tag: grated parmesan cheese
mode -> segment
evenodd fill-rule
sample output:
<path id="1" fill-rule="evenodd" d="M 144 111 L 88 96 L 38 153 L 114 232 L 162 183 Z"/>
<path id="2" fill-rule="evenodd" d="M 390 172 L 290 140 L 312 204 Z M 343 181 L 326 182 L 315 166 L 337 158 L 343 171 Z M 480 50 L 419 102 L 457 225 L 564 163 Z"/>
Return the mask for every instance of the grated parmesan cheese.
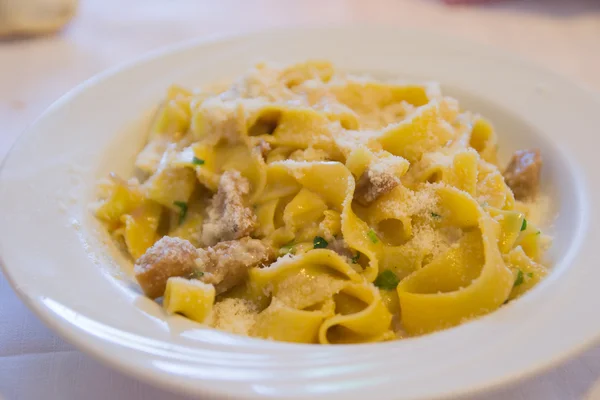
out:
<path id="1" fill-rule="evenodd" d="M 533 199 L 523 203 L 527 210 L 526 214 L 528 221 L 538 226 L 547 225 L 552 222 L 547 219 L 551 212 L 551 200 L 549 196 L 544 194 L 539 194 Z"/>
<path id="2" fill-rule="evenodd" d="M 431 259 L 433 259 L 447 252 L 462 236 L 463 232 L 459 228 L 451 227 L 440 229 L 434 229 L 430 224 L 421 224 L 413 227 L 413 237 L 410 242 L 410 245 L 414 250 L 426 255 L 430 255 Z"/>
<path id="3" fill-rule="evenodd" d="M 300 270 L 297 274 L 291 275 L 283 280 L 278 284 L 278 299 L 287 305 L 299 309 L 303 309 L 324 301 L 343 288 L 344 284 L 343 280 L 333 278 L 330 274 L 309 274 L 304 270 Z"/>
<path id="4" fill-rule="evenodd" d="M 434 186 L 428 185 L 419 190 L 415 191 L 405 188 L 401 202 L 396 199 L 383 200 L 379 205 L 382 211 L 391 215 L 400 216 L 411 216 L 413 215 L 430 216 L 431 212 L 434 212 L 436 208 L 438 200 L 434 190 Z"/>
<path id="5" fill-rule="evenodd" d="M 211 325 L 215 328 L 223 330 L 231 333 L 243 335 L 248 335 L 250 330 L 254 324 L 258 313 L 258 311 L 253 303 L 247 300 L 234 298 L 226 298 L 215 303 L 212 310 L 212 320 Z"/>
<path id="6" fill-rule="evenodd" d="M 376 160 L 369 165 L 369 177 L 374 184 L 378 176 L 389 175 L 391 174 L 396 176 L 401 175 L 405 168 L 406 163 L 407 163 L 405 159 L 401 157 L 392 155 L 387 157 L 380 158 Z"/>

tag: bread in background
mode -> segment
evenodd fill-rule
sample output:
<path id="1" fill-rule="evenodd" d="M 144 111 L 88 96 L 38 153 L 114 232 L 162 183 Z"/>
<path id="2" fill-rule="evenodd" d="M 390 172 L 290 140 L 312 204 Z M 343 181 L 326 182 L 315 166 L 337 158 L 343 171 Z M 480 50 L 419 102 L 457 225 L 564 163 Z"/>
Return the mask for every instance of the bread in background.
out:
<path id="1" fill-rule="evenodd" d="M 0 37 L 37 35 L 56 32 L 65 26 L 73 17 L 77 9 L 78 0 L 0 0 Z"/>

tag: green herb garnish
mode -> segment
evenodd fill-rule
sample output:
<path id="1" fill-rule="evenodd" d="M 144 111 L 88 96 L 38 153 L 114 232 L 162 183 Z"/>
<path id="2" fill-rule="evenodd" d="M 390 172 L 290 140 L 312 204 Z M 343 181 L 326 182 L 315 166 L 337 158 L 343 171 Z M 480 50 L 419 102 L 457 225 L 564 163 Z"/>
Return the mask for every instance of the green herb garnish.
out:
<path id="1" fill-rule="evenodd" d="M 185 219 L 187 214 L 188 209 L 188 205 L 186 202 L 178 201 L 174 201 L 176 202 L 172 203 L 180 209 L 179 216 L 179 224 L 181 225 Z"/>
<path id="2" fill-rule="evenodd" d="M 373 243 L 377 244 L 379 240 L 375 232 L 374 232 L 372 228 L 367 234 L 367 235 L 372 242 Z"/>
<path id="3" fill-rule="evenodd" d="M 536 235 L 540 235 L 541 233 L 542 232 L 538 230 L 536 233 Z"/>
<path id="4" fill-rule="evenodd" d="M 521 231 L 523 231 L 527 229 L 527 221 L 524 217 L 520 230 Z"/>
<path id="5" fill-rule="evenodd" d="M 360 257 L 361 252 L 357 252 L 357 254 L 351 258 L 351 260 L 353 264 L 357 264 Z"/>
<path id="6" fill-rule="evenodd" d="M 390 270 L 385 270 L 379 274 L 374 282 L 375 286 L 381 289 L 388 290 L 393 290 L 398 286 L 399 280 L 395 273 Z"/>
<path id="7" fill-rule="evenodd" d="M 313 240 L 314 249 L 325 248 L 328 246 L 328 242 L 323 238 L 319 236 L 316 236 Z"/>
<path id="8" fill-rule="evenodd" d="M 295 253 L 295 249 L 294 248 L 295 244 L 294 241 L 292 241 L 288 243 L 280 248 L 279 251 L 280 255 L 284 255 L 289 253 L 293 254 Z"/>
<path id="9" fill-rule="evenodd" d="M 524 275 L 522 271 L 523 270 L 518 269 L 517 276 L 514 282 L 513 288 L 514 287 L 516 287 L 520 285 L 524 282 Z"/>
<path id="10" fill-rule="evenodd" d="M 530 278 L 533 278 L 533 274 L 534 273 L 530 272 L 528 274 L 527 272 L 527 276 Z"/>
<path id="11" fill-rule="evenodd" d="M 195 165 L 202 165 L 206 162 L 205 161 L 194 156 L 192 162 Z"/>
<path id="12" fill-rule="evenodd" d="M 377 235 L 373 229 L 370 229 L 368 233 L 367 231 L 367 236 L 368 236 L 370 240 L 371 238 L 371 242 L 375 243 L 379 242 L 379 237 L 378 239 Z"/>
<path id="13" fill-rule="evenodd" d="M 441 219 L 441 215 L 433 212 L 431 212 L 431 217 L 435 219 Z"/>
<path id="14" fill-rule="evenodd" d="M 204 272 L 196 270 L 192 272 L 189 277 L 191 279 L 198 279 L 204 276 Z"/>

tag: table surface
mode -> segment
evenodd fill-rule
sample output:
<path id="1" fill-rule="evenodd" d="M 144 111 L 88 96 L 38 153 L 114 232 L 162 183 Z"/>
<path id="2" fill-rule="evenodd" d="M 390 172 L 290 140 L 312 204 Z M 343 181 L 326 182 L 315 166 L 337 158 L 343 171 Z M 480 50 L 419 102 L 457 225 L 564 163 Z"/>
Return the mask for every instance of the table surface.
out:
<path id="1" fill-rule="evenodd" d="M 518 53 L 600 92 L 600 0 L 512 0 L 492 2 L 482 6 L 447 7 L 437 0 L 254 0 L 127 0 L 87 0 L 82 2 L 76 19 L 60 35 L 24 40 L 0 41 L 0 160 L 6 154 L 20 132 L 55 99 L 74 86 L 104 69 L 135 58 L 152 49 L 187 39 L 219 32 L 230 32 L 280 26 L 351 22 L 389 23 L 450 33 Z M 45 327 L 18 299 L 0 274 L 0 398 L 17 399 L 185 399 L 118 373 L 73 348 Z M 526 399 L 555 400 L 577 399 L 600 400 L 600 347 L 596 347 L 561 366 L 529 380 L 475 399 Z"/>

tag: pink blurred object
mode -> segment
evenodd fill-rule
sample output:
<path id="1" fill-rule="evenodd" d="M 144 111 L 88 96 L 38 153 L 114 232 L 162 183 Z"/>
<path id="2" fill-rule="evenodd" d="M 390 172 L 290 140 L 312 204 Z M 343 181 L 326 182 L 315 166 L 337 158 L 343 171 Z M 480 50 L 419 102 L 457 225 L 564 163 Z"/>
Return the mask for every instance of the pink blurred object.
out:
<path id="1" fill-rule="evenodd" d="M 446 4 L 450 5 L 469 4 L 473 4 L 486 3 L 494 1 L 495 0 L 441 0 Z"/>

